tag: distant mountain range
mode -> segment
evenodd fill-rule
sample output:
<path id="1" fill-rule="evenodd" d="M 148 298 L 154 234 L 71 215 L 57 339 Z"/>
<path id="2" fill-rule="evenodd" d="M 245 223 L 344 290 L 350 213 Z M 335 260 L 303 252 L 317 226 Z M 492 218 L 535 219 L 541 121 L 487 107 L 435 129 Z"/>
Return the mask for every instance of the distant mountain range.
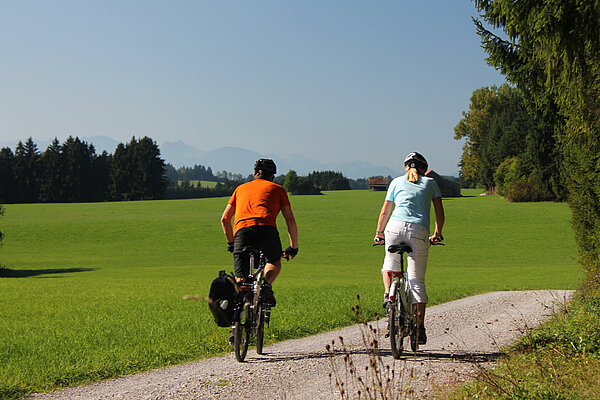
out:
<path id="1" fill-rule="evenodd" d="M 208 151 L 204 151 L 180 141 L 175 142 L 165 142 L 159 145 L 161 156 L 165 161 L 175 167 L 201 165 L 212 168 L 213 172 L 224 171 L 241 174 L 245 176 L 251 173 L 254 162 L 261 157 L 274 159 L 278 168 L 278 174 L 285 174 L 290 170 L 295 170 L 298 175 L 302 176 L 314 171 L 323 171 L 330 170 L 343 173 L 346 177 L 354 179 L 380 175 L 385 176 L 399 176 L 398 172 L 384 166 L 375 166 L 367 162 L 360 161 L 341 163 L 324 163 L 310 159 L 302 155 L 294 155 L 287 157 L 283 157 L 273 154 L 263 154 L 237 147 L 225 147 Z M 107 151 L 112 154 L 120 142 L 105 136 L 94 136 L 92 137 L 80 137 L 81 140 L 94 145 L 97 154 Z M 52 142 L 33 139 L 40 151 L 44 151 Z M 0 147 L 9 147 L 14 150 L 18 141 L 0 142 Z"/>
<path id="2" fill-rule="evenodd" d="M 271 158 L 276 162 L 278 169 L 278 174 L 285 174 L 290 170 L 296 171 L 298 175 L 306 175 L 314 171 L 321 171 L 330 170 L 343 173 L 346 177 L 355 179 L 379 175 L 386 176 L 398 176 L 398 172 L 383 166 L 375 166 L 363 161 L 340 163 L 324 163 L 313 160 L 301 155 L 294 155 L 287 157 L 271 154 L 263 154 L 237 147 L 224 147 L 209 151 L 203 151 L 179 141 L 177 142 L 165 142 L 160 146 L 162 157 L 175 167 L 199 165 L 210 166 L 213 172 L 224 171 L 235 173 L 240 173 L 245 176 L 251 174 L 254 162 L 260 158 Z"/>

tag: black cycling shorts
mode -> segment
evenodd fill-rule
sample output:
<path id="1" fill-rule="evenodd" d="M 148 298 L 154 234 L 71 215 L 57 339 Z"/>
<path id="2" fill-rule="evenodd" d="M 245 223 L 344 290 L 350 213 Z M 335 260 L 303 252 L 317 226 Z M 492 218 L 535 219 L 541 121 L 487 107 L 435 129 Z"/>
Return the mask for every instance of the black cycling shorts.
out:
<path id="1" fill-rule="evenodd" d="M 234 267 L 236 277 L 241 278 L 245 277 L 249 275 L 249 256 L 241 251 L 247 246 L 251 246 L 262 251 L 268 263 L 274 263 L 281 259 L 282 255 L 282 249 L 281 242 L 277 228 L 273 226 L 256 225 L 251 227 L 241 228 L 236 234 L 234 240 Z"/>

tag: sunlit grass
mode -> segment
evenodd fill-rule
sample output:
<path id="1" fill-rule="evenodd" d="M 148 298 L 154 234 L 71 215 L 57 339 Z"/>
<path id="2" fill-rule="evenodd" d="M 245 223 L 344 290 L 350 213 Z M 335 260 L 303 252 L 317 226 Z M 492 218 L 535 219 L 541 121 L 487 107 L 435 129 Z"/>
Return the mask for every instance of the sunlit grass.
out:
<path id="1" fill-rule="evenodd" d="M 206 295 L 211 281 L 220 269 L 233 270 L 219 222 L 226 199 L 210 199 L 109 203 L 6 205 L 7 215 L 0 219 L 0 229 L 6 236 L 0 255 L 0 261 L 5 268 L 0 279 L 0 398 L 76 384 L 229 352 L 226 330 L 215 325 L 205 303 L 181 300 L 187 295 Z M 497 196 L 481 197 L 475 192 L 466 192 L 474 196 L 445 200 L 447 223 L 444 230 L 447 246 L 431 249 L 427 278 L 431 305 L 477 293 L 500 290 L 577 288 L 582 277 L 577 265 L 567 205 L 554 203 L 510 204 Z M 286 263 L 274 287 L 278 303 L 266 334 L 269 342 L 318 333 L 353 323 L 352 307 L 356 293 L 361 295 L 361 309 L 367 316 L 381 311 L 380 267 L 383 257 L 382 248 L 371 248 L 376 222 L 385 193 L 362 191 L 327 192 L 322 196 L 291 196 L 300 231 L 300 253 L 296 259 Z M 288 245 L 285 224 L 280 220 L 284 247 Z"/>

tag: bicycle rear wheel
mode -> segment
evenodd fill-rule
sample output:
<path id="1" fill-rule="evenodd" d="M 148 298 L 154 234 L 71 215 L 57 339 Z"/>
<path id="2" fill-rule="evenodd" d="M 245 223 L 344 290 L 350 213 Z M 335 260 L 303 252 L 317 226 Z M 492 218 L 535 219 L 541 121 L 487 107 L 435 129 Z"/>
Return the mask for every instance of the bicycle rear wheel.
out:
<path id="1" fill-rule="evenodd" d="M 397 284 L 393 295 L 393 299 L 390 303 L 388 313 L 389 334 L 392 354 L 395 359 L 400 359 L 403 349 L 403 334 L 404 316 L 402 303 L 400 300 L 400 291 Z"/>
<path id="2" fill-rule="evenodd" d="M 235 354 L 236 358 L 238 362 L 243 362 L 246 356 L 248 348 L 250 341 L 252 326 L 252 312 L 249 307 L 245 307 L 242 313 L 240 321 L 234 324 L 235 336 L 234 342 Z"/>
<path id="3" fill-rule="evenodd" d="M 417 329 L 416 324 L 413 323 L 412 326 L 412 332 L 410 336 L 411 345 L 411 349 L 413 352 L 417 352 L 419 343 L 418 344 Z"/>
<path id="4" fill-rule="evenodd" d="M 263 305 L 259 303 L 258 314 L 258 318 L 256 332 L 256 348 L 257 354 L 261 355 L 265 353 L 263 353 L 264 330 L 265 318 L 265 310 Z"/>

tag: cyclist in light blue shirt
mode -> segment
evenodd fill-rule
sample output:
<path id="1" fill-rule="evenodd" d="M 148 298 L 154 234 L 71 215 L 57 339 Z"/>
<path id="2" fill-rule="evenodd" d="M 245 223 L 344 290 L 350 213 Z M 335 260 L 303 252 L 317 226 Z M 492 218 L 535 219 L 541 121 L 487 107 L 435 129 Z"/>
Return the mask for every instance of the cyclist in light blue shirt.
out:
<path id="1" fill-rule="evenodd" d="M 425 284 L 425 276 L 428 255 L 430 235 L 430 210 L 432 202 L 436 213 L 435 224 L 435 230 L 431 240 L 437 242 L 443 240 L 442 231 L 445 218 L 440 189 L 434 179 L 425 176 L 428 166 L 427 162 L 421 154 L 414 152 L 406 156 L 405 163 L 406 175 L 394 179 L 389 186 L 387 194 L 379 216 L 375 237 L 375 241 L 379 244 L 383 240 L 386 245 L 399 244 L 409 244 L 413 251 L 407 254 L 407 275 L 411 285 L 412 296 L 415 302 L 413 305 L 417 318 L 418 338 L 419 344 L 426 344 L 426 333 L 424 325 L 425 308 L 428 301 Z M 391 278 L 387 271 L 398 271 L 400 262 L 400 255 L 396 253 L 390 253 L 387 249 L 382 269 L 382 273 L 384 288 L 384 307 L 387 307 Z"/>
<path id="2" fill-rule="evenodd" d="M 430 223 L 430 213 L 431 203 L 434 198 L 441 198 L 441 193 L 437 184 L 433 178 L 423 176 L 415 183 L 409 182 L 404 175 L 394 179 L 389 186 L 385 201 L 392 201 L 396 205 L 390 219 L 392 220 L 409 222 L 421 225 L 429 229 Z"/>

